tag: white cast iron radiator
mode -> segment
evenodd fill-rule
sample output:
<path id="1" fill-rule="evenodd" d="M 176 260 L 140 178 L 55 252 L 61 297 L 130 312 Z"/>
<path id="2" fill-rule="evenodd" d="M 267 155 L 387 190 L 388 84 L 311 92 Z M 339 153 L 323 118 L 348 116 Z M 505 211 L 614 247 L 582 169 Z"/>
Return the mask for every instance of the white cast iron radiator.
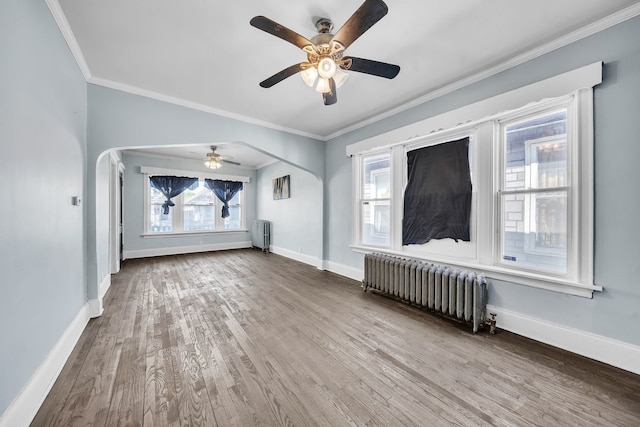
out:
<path id="1" fill-rule="evenodd" d="M 423 261 L 398 257 L 379 253 L 374 253 L 365 255 L 363 288 L 365 292 L 371 289 L 458 319 L 473 323 L 473 333 L 477 332 L 479 328 L 485 324 L 487 285 L 484 275 L 429 263 Z"/>
<path id="2" fill-rule="evenodd" d="M 260 248 L 264 252 L 269 252 L 270 246 L 270 222 L 265 220 L 254 220 L 251 233 L 252 237 L 252 247 Z"/>

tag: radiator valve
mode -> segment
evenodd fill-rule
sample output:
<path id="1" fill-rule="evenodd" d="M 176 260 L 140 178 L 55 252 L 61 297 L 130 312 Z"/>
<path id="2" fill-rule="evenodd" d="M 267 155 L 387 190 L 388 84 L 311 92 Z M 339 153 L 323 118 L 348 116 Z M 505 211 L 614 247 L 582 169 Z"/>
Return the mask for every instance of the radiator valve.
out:
<path id="1" fill-rule="evenodd" d="M 490 319 L 486 319 L 486 323 L 490 326 L 489 334 L 494 335 L 496 332 L 496 313 L 489 313 L 491 317 Z"/>

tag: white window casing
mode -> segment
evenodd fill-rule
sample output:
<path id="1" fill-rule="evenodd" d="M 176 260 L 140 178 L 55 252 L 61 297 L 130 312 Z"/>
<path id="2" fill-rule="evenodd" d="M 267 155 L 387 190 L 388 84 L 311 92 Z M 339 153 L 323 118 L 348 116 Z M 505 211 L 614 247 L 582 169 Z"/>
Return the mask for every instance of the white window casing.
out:
<path id="1" fill-rule="evenodd" d="M 360 252 L 380 251 L 404 256 L 408 256 L 484 272 L 489 278 L 590 298 L 594 291 L 601 291 L 603 287 L 593 284 L 593 86 L 602 82 L 602 62 L 590 65 L 393 131 L 347 146 L 347 154 L 353 157 L 354 206 L 353 249 Z M 567 106 L 567 235 L 567 263 L 566 274 L 556 274 L 536 268 L 513 268 L 500 262 L 501 253 L 500 194 L 504 172 L 504 159 L 501 144 L 501 126 L 511 120 L 524 120 L 529 115 L 539 114 L 563 106 Z M 401 246 L 404 189 L 407 183 L 407 166 L 406 153 L 410 150 L 455 140 L 466 136 L 470 137 L 470 165 L 473 187 L 471 225 L 471 242 L 457 242 L 450 239 L 431 241 L 424 245 Z M 362 244 L 360 203 L 363 156 L 387 151 L 391 153 L 391 231 L 389 248 L 368 247 Z M 408 138 L 401 135 L 414 135 Z"/>
<path id="2" fill-rule="evenodd" d="M 246 188 L 239 192 L 240 203 L 239 201 L 241 220 L 241 225 L 239 229 L 224 229 L 223 221 L 220 216 L 222 203 L 214 196 L 215 202 L 215 230 L 197 230 L 183 231 L 184 220 L 183 216 L 184 198 L 183 193 L 171 199 L 176 205 L 171 208 L 174 230 L 169 232 L 152 232 L 150 229 L 150 208 L 151 204 L 150 191 L 150 182 L 149 177 L 155 175 L 186 176 L 197 178 L 202 181 L 206 178 L 231 181 L 237 181 L 245 183 L 250 183 L 250 177 L 244 176 L 213 173 L 207 173 L 184 170 L 140 166 L 140 173 L 144 175 L 143 184 L 143 198 L 144 232 L 141 237 L 148 238 L 177 237 L 188 235 L 217 234 L 247 232 L 246 219 Z"/>

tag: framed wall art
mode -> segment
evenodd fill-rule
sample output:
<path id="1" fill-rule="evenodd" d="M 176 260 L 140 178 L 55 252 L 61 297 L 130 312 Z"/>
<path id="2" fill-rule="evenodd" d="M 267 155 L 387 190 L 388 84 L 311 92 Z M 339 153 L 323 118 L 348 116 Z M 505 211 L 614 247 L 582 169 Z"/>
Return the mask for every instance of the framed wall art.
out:
<path id="1" fill-rule="evenodd" d="M 280 177 L 273 180 L 273 199 L 277 200 L 290 198 L 290 175 L 285 175 L 287 176 Z"/>

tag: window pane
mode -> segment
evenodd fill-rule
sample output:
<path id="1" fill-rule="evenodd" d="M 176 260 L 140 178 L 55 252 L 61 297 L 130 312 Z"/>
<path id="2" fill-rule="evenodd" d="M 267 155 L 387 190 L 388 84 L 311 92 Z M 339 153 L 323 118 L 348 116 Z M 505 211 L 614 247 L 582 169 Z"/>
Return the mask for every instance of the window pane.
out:
<path id="1" fill-rule="evenodd" d="M 364 158 L 363 165 L 363 181 L 362 198 L 367 199 L 390 198 L 390 154 L 389 153 Z"/>
<path id="2" fill-rule="evenodd" d="M 183 207 L 184 231 L 205 230 L 213 230 L 215 227 L 215 209 L 214 196 L 211 190 L 206 188 L 203 181 L 200 181 L 198 187 L 194 190 L 187 189 L 183 194 L 183 198 L 184 202 Z"/>
<path id="3" fill-rule="evenodd" d="M 154 233 L 161 232 L 169 232 L 173 231 L 172 223 L 173 213 L 172 207 L 169 211 L 169 214 L 165 215 L 163 212 L 162 204 L 164 201 L 164 196 L 159 203 L 154 203 L 150 205 L 150 232 Z"/>
<path id="4" fill-rule="evenodd" d="M 531 143 L 530 148 L 532 161 L 531 168 L 531 187 L 536 188 L 551 188 L 567 185 L 567 161 L 566 138 L 561 139 L 553 138 L 545 138 Z"/>
<path id="5" fill-rule="evenodd" d="M 161 191 L 160 191 L 154 187 L 149 184 L 150 192 L 150 200 L 151 204 L 160 204 L 164 203 L 165 199 L 165 198 Z"/>
<path id="6" fill-rule="evenodd" d="M 224 228 L 227 230 L 232 230 L 241 229 L 241 206 L 238 204 L 232 206 L 230 201 L 229 208 L 229 216 L 224 219 Z M 234 195 L 233 201 L 236 197 Z"/>
<path id="7" fill-rule="evenodd" d="M 501 262 L 506 265 L 549 271 L 559 273 L 567 273 L 567 192 L 562 190 L 557 192 L 525 194 L 501 194 L 502 227 L 503 231 L 502 252 Z"/>
<path id="8" fill-rule="evenodd" d="M 372 202 L 364 201 L 361 206 L 362 218 L 362 243 L 365 244 L 379 246 L 390 246 L 390 201 L 380 201 Z"/>
<path id="9" fill-rule="evenodd" d="M 550 113 L 510 125 L 505 128 L 505 155 L 504 190 L 520 190 L 534 188 L 549 188 L 567 185 L 567 150 L 566 145 L 567 109 Z"/>
<path id="10" fill-rule="evenodd" d="M 228 203 L 229 209 L 229 216 L 223 220 L 223 225 L 225 230 L 234 230 L 241 229 L 242 224 L 241 221 L 241 208 L 240 201 L 241 193 L 245 190 L 241 190 L 236 193 Z M 217 214 L 220 215 L 220 213 Z"/>

